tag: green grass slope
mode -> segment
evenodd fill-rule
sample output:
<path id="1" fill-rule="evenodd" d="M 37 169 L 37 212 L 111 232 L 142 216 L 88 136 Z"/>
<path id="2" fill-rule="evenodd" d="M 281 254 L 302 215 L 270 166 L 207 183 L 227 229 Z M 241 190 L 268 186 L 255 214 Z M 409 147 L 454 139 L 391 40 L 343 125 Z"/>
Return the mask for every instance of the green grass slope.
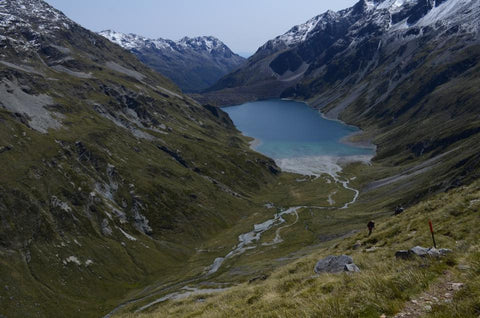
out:
<path id="1" fill-rule="evenodd" d="M 142 64 L 130 53 L 76 24 L 42 1 L 8 1 L 0 6 L 1 12 L 12 16 L 11 25 L 1 27 L 0 92 L 0 315 L 11 317 L 97 317 L 108 312 L 125 298 L 128 293 L 140 289 L 155 280 L 170 280 L 184 275 L 182 265 L 195 252 L 195 248 L 218 232 L 235 224 L 237 220 L 249 214 L 249 197 L 264 185 L 275 180 L 278 171 L 273 161 L 250 150 L 246 139 L 240 135 L 223 112 L 203 107 L 183 94 L 171 82 Z"/>
<path id="2" fill-rule="evenodd" d="M 438 288 L 441 284 L 464 283 L 459 292 L 452 291 L 450 302 L 436 301 L 422 314 L 427 317 L 476 317 L 479 313 L 478 283 L 480 271 L 479 234 L 475 229 L 479 227 L 480 192 L 479 183 L 475 182 L 472 186 L 458 188 L 435 196 L 410 208 L 401 215 L 376 219 L 377 227 L 372 236 L 368 237 L 366 231 L 341 239 L 326 247 L 317 248 L 312 254 L 274 271 L 265 279 L 239 285 L 219 294 L 194 296 L 187 299 L 162 303 L 148 313 L 135 315 L 126 314 L 119 317 L 337 317 L 392 317 L 401 311 L 410 300 L 419 301 L 423 291 Z M 410 260 L 399 260 L 394 257 L 396 250 L 408 249 L 417 245 L 432 246 L 428 223 L 429 219 L 433 221 L 436 231 L 436 237 L 439 247 L 452 249 L 454 253 L 442 258 L 414 258 Z M 346 274 L 325 274 L 315 275 L 313 268 L 317 260 L 328 255 L 350 254 L 362 273 Z"/>

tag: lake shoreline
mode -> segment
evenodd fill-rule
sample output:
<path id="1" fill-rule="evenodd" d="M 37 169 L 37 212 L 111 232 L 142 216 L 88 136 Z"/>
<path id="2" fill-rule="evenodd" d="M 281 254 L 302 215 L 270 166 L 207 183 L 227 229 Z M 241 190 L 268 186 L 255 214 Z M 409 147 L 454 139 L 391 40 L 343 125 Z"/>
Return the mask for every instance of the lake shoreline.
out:
<path id="1" fill-rule="evenodd" d="M 356 162 L 370 164 L 372 159 L 376 154 L 376 147 L 367 140 L 359 140 L 364 132 L 355 126 L 347 124 L 337 119 L 328 118 L 306 102 L 287 99 L 273 99 L 271 100 L 254 102 L 222 108 L 229 115 L 235 125 L 248 139 L 250 149 L 273 159 L 283 171 L 307 175 L 314 175 L 318 176 L 322 174 L 338 175 L 346 165 Z"/>
<path id="2" fill-rule="evenodd" d="M 327 120 L 338 122 L 351 127 L 355 127 L 358 131 L 346 136 L 340 140 L 341 143 L 352 146 L 367 149 L 371 149 L 374 153 L 372 160 L 376 156 L 378 147 L 373 143 L 371 138 L 363 139 L 361 137 L 365 137 L 365 131 L 354 125 L 346 123 L 337 117 L 328 116 L 319 109 L 313 106 L 307 101 L 298 99 L 282 98 L 281 100 L 291 101 L 303 103 L 314 110 L 318 111 L 322 117 Z"/>

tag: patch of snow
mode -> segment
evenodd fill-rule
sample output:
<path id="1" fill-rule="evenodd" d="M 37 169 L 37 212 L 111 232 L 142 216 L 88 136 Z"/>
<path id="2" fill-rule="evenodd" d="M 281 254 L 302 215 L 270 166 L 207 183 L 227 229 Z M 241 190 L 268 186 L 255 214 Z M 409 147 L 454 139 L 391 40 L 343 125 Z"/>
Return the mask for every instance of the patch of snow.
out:
<path id="1" fill-rule="evenodd" d="M 281 45 L 286 45 L 287 47 L 297 45 L 307 40 L 312 34 L 325 30 L 328 25 L 333 21 L 337 19 L 341 16 L 339 13 L 335 12 L 329 10 L 323 14 L 316 16 L 305 23 L 295 26 L 285 33 L 268 42 L 259 49 L 261 50 L 273 44 L 273 47 L 277 47 Z"/>
<path id="2" fill-rule="evenodd" d="M 475 23 L 480 14 L 480 2 L 476 0 L 448 0 L 438 6 L 436 6 L 430 10 L 428 14 L 418 21 L 415 25 L 422 26 L 432 25 L 437 23 L 452 24 L 461 24 L 465 23 L 469 24 L 471 23 L 476 24 L 476 28 L 478 31 L 478 22 Z"/>
<path id="3" fill-rule="evenodd" d="M 412 3 L 417 3 L 418 0 L 387 0 L 382 2 L 376 6 L 376 9 L 383 10 L 387 10 L 391 13 L 395 13 L 399 11 L 406 5 L 408 5 Z"/>
<path id="4" fill-rule="evenodd" d="M 119 45 L 124 48 L 130 50 L 135 49 L 139 49 L 145 47 L 152 47 L 160 50 L 163 49 L 173 49 L 175 42 L 159 38 L 160 39 L 151 39 L 138 35 L 130 33 L 131 34 L 126 34 L 118 32 L 111 30 L 106 30 L 99 33 L 102 36 L 106 38 L 112 42 Z"/>
<path id="5" fill-rule="evenodd" d="M 14 33 L 21 36 L 15 43 L 19 49 L 23 48 L 26 49 L 39 46 L 38 39 L 45 36 L 52 36 L 61 29 L 68 29 L 77 24 L 68 18 L 61 12 L 57 10 L 43 1 L 19 0 L 9 0 L 0 2 L 0 33 Z M 30 33 L 28 37 L 23 35 L 23 30 L 27 30 Z"/>
<path id="6" fill-rule="evenodd" d="M 212 36 L 203 36 L 191 38 L 189 37 L 185 37 L 178 41 L 174 41 L 160 38 L 156 39 L 152 39 L 131 33 L 127 34 L 110 30 L 100 31 L 99 34 L 116 44 L 128 50 L 137 50 L 145 48 L 153 48 L 159 50 L 164 50 L 166 49 L 181 52 L 182 50 L 189 49 L 199 52 L 206 52 L 210 54 L 214 51 L 220 52 L 224 52 L 229 50 L 223 42 Z"/>

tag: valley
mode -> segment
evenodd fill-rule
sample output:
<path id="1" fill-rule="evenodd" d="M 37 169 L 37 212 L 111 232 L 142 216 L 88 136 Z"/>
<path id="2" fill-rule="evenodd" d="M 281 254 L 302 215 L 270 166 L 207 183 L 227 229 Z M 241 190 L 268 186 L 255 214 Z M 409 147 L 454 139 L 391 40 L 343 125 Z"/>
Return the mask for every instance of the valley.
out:
<path id="1" fill-rule="evenodd" d="M 239 129 L 257 141 L 252 147 L 271 156 L 284 171 L 278 182 L 252 196 L 251 200 L 264 209 L 243 220 L 199 249 L 200 253 L 190 262 L 210 255 L 211 265 L 200 267 L 197 276 L 178 282 L 173 286 L 160 286 L 149 288 L 146 296 L 142 293 L 136 296 L 136 300 L 123 304 L 112 313 L 127 312 L 141 313 L 163 305 L 166 301 L 176 301 L 193 297 L 202 297 L 224 292 L 246 281 L 263 280 L 274 270 L 306 256 L 319 247 L 328 245 L 330 241 L 340 237 L 350 237 L 371 218 L 377 218 L 385 215 L 384 211 L 367 211 L 363 213 L 355 209 L 357 201 L 364 199 L 353 185 L 356 177 L 344 171 L 355 165 L 361 167 L 369 164 L 372 157 L 372 147 L 356 147 L 354 143 L 348 145 L 341 142 L 357 131 L 353 128 L 334 121 L 323 119 L 321 115 L 304 104 L 290 101 L 273 100 L 224 108 Z M 274 143 L 274 153 L 268 143 Z M 257 110 L 265 106 L 265 110 Z"/>
<path id="2" fill-rule="evenodd" d="M 6 0 L 0 4 L 0 317 L 144 317 L 367 317 L 394 316 L 411 307 L 420 296 L 437 286 L 458 286 L 443 298 L 451 302 L 431 302 L 420 311 L 427 317 L 474 317 L 479 315 L 480 252 L 478 243 L 480 171 L 480 2 L 472 0 L 360 0 L 351 7 L 337 12 L 327 11 L 266 42 L 245 61 L 215 37 L 184 37 L 178 42 L 110 31 L 92 32 L 42 0 Z M 314 273 L 313 268 L 321 257 L 346 254 L 352 256 L 360 272 L 333 274 Z M 443 257 L 399 258 L 396 252 L 432 244 L 428 223 L 433 220 L 439 246 L 452 251 Z M 366 226 L 373 219 L 377 225 L 369 237 Z"/>
<path id="3" fill-rule="evenodd" d="M 359 215 L 344 207 L 353 203 L 357 198 L 355 193 L 335 181 L 338 176 L 307 177 L 308 180 L 298 181 L 301 175 L 285 174 L 276 185 L 273 185 L 252 199 L 258 206 L 257 212 L 246 218 L 241 220 L 234 226 L 197 249 L 197 255 L 189 260 L 187 264 L 200 266 L 196 269 L 196 274 L 171 286 L 152 286 L 147 289 L 148 294 L 140 293 L 134 297 L 139 300 L 120 309 L 126 312 L 142 312 L 171 299 L 182 299 L 191 293 L 188 289 L 193 289 L 198 297 L 215 292 L 216 287 L 222 292 L 240 283 L 266 275 L 273 270 L 309 254 L 313 250 L 337 237 L 348 236 L 355 232 L 372 214 L 367 214 L 359 221 Z M 328 198 L 333 192 L 339 201 L 337 205 L 329 205 Z M 290 206 L 300 202 L 308 202 L 313 206 Z M 342 218 L 348 218 L 351 223 L 347 225 Z"/>

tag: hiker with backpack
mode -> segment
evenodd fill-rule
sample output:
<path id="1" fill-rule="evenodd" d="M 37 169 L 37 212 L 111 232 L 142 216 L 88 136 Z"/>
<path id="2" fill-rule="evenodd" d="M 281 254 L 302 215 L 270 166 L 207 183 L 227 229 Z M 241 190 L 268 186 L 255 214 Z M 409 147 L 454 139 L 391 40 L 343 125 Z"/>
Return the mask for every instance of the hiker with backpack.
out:
<path id="1" fill-rule="evenodd" d="M 367 225 L 367 227 L 369 231 L 368 237 L 369 236 L 371 235 L 373 230 L 375 226 L 375 223 L 372 221 L 370 221 Z"/>

